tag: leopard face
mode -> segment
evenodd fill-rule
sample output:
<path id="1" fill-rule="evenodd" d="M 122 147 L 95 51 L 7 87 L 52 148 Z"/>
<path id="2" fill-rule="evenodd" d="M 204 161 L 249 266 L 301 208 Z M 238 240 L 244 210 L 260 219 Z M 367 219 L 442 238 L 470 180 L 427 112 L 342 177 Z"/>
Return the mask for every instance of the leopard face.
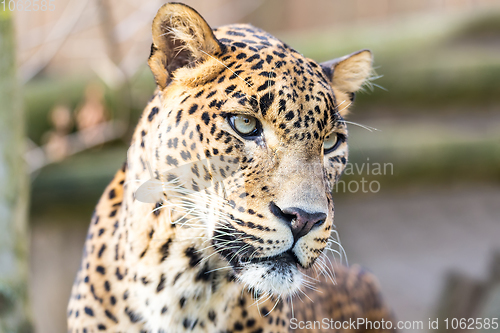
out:
<path id="1" fill-rule="evenodd" d="M 154 200 L 168 202 L 171 208 L 171 223 L 194 230 L 206 246 L 240 282 L 259 293 L 286 295 L 296 292 L 304 282 L 302 270 L 312 267 L 327 246 L 334 220 L 332 189 L 344 169 L 347 159 L 347 128 L 343 119 L 354 95 L 370 73 L 372 60 L 370 51 L 361 51 L 345 57 L 321 64 L 305 57 L 268 33 L 248 25 L 232 25 L 212 30 L 199 14 L 189 7 L 178 4 L 168 4 L 159 11 L 153 23 L 153 43 L 149 64 L 156 79 L 161 106 L 151 109 L 147 115 L 151 130 L 144 134 L 146 155 L 160 188 L 159 195 Z"/>

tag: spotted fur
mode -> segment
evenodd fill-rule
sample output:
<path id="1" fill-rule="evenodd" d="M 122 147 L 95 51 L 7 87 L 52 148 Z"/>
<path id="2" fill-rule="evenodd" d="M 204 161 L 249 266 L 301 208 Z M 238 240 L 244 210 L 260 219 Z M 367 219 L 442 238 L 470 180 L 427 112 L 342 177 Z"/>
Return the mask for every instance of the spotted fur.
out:
<path id="1" fill-rule="evenodd" d="M 373 276 L 358 267 L 330 266 L 326 254 L 332 230 L 334 209 L 331 191 L 347 162 L 346 124 L 343 120 L 353 95 L 368 77 L 371 69 L 371 53 L 365 50 L 321 65 L 307 58 L 266 32 L 249 25 L 231 25 L 212 30 L 197 12 L 183 4 L 169 3 L 160 9 L 153 23 L 153 42 L 149 63 L 159 88 L 146 108 L 133 136 L 126 163 L 106 189 L 93 214 L 80 269 L 73 288 L 68 310 L 69 331 L 76 333 L 99 332 L 288 332 L 292 315 L 299 320 L 366 318 L 372 320 L 391 319 Z M 261 125 L 261 132 L 252 139 L 242 137 L 230 123 L 233 115 L 253 116 Z M 331 152 L 324 151 L 323 142 L 328 134 L 338 136 L 340 144 Z"/>

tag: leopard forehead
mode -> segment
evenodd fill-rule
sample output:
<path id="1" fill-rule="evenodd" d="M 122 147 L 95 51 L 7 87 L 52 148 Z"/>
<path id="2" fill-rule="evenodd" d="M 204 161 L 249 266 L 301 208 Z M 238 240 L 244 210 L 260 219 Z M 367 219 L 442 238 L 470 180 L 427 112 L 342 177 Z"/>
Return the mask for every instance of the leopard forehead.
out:
<path id="1" fill-rule="evenodd" d="M 210 117 L 225 116 L 229 113 L 240 113 L 249 114 L 272 124 L 280 139 L 286 142 L 318 141 L 315 150 L 319 147 L 324 136 L 335 129 L 346 130 L 339 112 L 335 94 L 320 66 L 313 60 L 306 58 L 295 50 L 268 33 L 249 25 L 230 25 L 214 29 L 214 34 L 223 47 L 223 53 L 217 57 L 210 56 L 204 61 L 193 68 L 181 68 L 176 71 L 173 86 L 166 89 L 169 99 L 163 102 L 167 110 L 174 104 L 172 97 L 180 93 L 180 103 L 183 110 L 177 114 L 178 119 L 190 120 L 189 116 L 202 110 L 200 126 L 212 126 Z"/>

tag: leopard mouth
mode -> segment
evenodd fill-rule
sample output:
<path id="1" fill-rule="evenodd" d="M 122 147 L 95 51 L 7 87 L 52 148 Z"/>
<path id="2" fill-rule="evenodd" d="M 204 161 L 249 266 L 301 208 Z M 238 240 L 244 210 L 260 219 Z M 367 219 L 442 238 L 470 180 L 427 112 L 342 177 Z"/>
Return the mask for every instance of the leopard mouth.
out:
<path id="1" fill-rule="evenodd" d="M 226 259 L 236 272 L 246 266 L 253 265 L 260 265 L 273 266 L 277 268 L 284 267 L 303 267 L 294 252 L 290 249 L 279 254 L 278 255 L 262 257 L 253 257 L 242 255 L 238 255 L 234 252 L 229 250 L 224 250 L 219 251 L 220 255 Z"/>
<path id="2" fill-rule="evenodd" d="M 303 281 L 302 273 L 299 270 L 300 263 L 291 249 L 278 255 L 258 258 L 239 258 L 237 267 L 233 266 L 237 279 L 251 290 L 253 290 L 258 294 L 278 295 L 285 296 L 292 294 L 297 290 L 301 288 Z"/>
<path id="3" fill-rule="evenodd" d="M 292 265 L 297 266 L 301 264 L 294 253 L 291 249 L 277 255 L 273 256 L 254 258 L 250 258 L 240 257 L 240 262 L 244 264 L 253 264 L 266 263 L 278 265 Z"/>

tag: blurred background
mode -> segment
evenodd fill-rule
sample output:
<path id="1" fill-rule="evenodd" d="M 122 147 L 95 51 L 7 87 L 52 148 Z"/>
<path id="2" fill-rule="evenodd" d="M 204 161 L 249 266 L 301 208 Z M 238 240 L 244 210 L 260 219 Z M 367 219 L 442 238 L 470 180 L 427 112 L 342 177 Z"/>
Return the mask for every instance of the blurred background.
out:
<path id="1" fill-rule="evenodd" d="M 366 181 L 374 186 L 367 192 L 339 187 L 336 194 L 336 224 L 350 264 L 359 263 L 376 273 L 387 301 L 400 320 L 423 321 L 426 332 L 429 318 L 500 316 L 499 277 L 500 263 L 494 259 L 500 248 L 500 2 L 496 0 L 202 0 L 187 0 L 213 27 L 230 23 L 251 23 L 275 35 L 308 57 L 322 62 L 366 47 L 373 51 L 378 78 L 373 87 L 358 95 L 349 120 L 378 130 L 350 126 L 350 162 L 357 165 L 391 164 L 382 175 L 365 169 L 343 176 L 344 183 Z M 127 145 L 136 122 L 156 85 L 146 64 L 151 42 L 150 24 L 162 1 L 100 0 L 51 0 L 49 9 L 29 12 L 17 8 L 11 11 L 15 25 L 15 45 L 27 137 L 25 157 L 30 175 L 29 244 L 29 294 L 35 331 L 39 333 L 65 332 L 66 306 L 93 208 L 107 183 L 125 160 Z"/>

